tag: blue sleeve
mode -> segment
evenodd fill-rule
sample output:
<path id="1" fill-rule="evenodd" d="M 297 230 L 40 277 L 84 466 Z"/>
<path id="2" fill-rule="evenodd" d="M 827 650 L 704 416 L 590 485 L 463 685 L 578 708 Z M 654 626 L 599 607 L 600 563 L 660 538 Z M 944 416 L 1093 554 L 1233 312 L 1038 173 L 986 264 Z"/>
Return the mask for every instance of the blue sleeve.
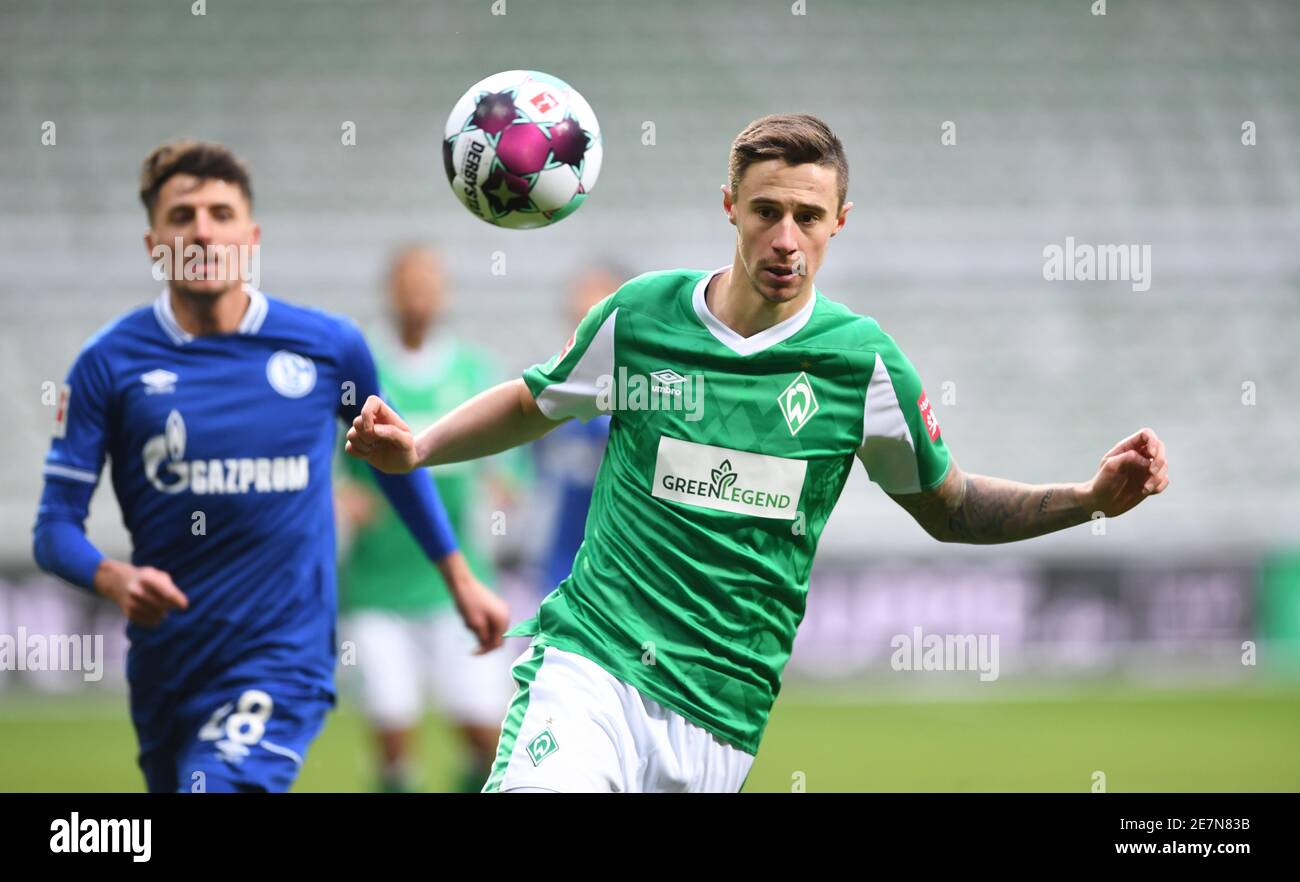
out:
<path id="1" fill-rule="evenodd" d="M 447 512 L 438 494 L 431 475 L 427 469 L 420 469 L 405 475 L 387 475 L 372 468 L 378 486 L 430 560 L 436 561 L 457 550 L 457 545 Z M 382 396 L 372 355 L 358 327 L 345 320 L 342 335 L 343 356 L 341 361 L 343 390 L 339 411 L 340 418 L 350 425 L 370 395 Z"/>
<path id="2" fill-rule="evenodd" d="M 86 484 L 74 485 L 58 480 L 47 478 L 42 495 L 33 537 L 33 555 L 39 568 L 93 593 L 94 575 L 104 556 L 87 538 L 84 531 L 84 522 L 95 486 Z"/>
<path id="3" fill-rule="evenodd" d="M 111 375 L 102 354 L 96 348 L 86 347 L 79 356 L 59 394 L 54 424 L 54 436 L 44 464 L 44 485 L 33 534 L 33 556 L 39 568 L 92 592 L 94 575 L 103 555 L 85 536 L 84 524 L 105 458 L 106 442 L 111 411 Z"/>

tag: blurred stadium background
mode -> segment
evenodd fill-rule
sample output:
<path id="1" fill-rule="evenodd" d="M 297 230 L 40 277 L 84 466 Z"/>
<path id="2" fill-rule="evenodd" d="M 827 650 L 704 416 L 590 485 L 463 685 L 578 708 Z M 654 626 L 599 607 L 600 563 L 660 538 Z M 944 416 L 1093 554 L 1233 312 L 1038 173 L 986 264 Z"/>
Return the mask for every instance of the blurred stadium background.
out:
<path id="1" fill-rule="evenodd" d="M 225 142 L 251 163 L 263 238 L 262 288 L 378 324 L 384 262 L 397 244 L 426 240 L 442 250 L 452 277 L 455 332 L 494 351 L 509 372 L 546 357 L 569 335 L 561 302 L 565 282 L 590 262 L 614 259 L 633 271 L 729 263 L 733 238 L 718 205 L 729 141 L 751 118 L 800 109 L 823 116 L 847 144 L 855 209 L 819 280 L 819 290 L 880 321 L 919 367 L 954 455 L 966 470 L 1035 482 L 1087 479 L 1108 447 L 1144 424 L 1157 429 L 1169 448 L 1171 489 L 1096 535 L 1085 527 L 1015 546 L 971 548 L 935 544 L 857 470 L 824 536 L 804 627 L 748 790 L 1087 790 L 1100 770 L 1111 790 L 1300 790 L 1300 416 L 1300 248 L 1300 5 L 1278 2 L 1112 2 L 1102 18 L 1083 0 L 907 3 L 806 0 L 806 16 L 776 2 L 616 4 L 591 0 L 509 0 L 502 16 L 487 2 L 210 1 L 201 17 L 185 2 L 0 2 L 0 358 L 6 419 L 0 470 L 0 633 L 104 633 L 109 672 L 93 685 L 73 673 L 0 672 L 0 790 L 141 789 L 120 669 L 125 646 L 117 610 L 36 573 L 29 542 L 51 416 L 41 383 L 61 380 L 83 340 L 112 317 L 153 297 L 135 183 L 139 160 L 159 141 L 187 134 Z M 582 210 L 554 228 L 519 233 L 474 220 L 448 192 L 438 145 L 447 111 L 469 84 L 494 71 L 520 67 L 549 71 L 573 84 L 597 110 L 606 147 L 600 182 Z M 1000 636 L 1000 678 L 892 670 L 890 638 L 916 629 Z M 1042 249 L 1065 241 L 1150 244 L 1152 288 L 1136 293 L 1128 282 L 1045 282 Z M 298 790 L 363 790 L 370 781 L 361 720 L 345 695 L 309 758 Z M 537 602 L 535 524 L 522 517 L 498 542 L 517 618 Z M 89 534 L 108 554 L 129 550 L 106 479 L 97 493 Z M 431 717 L 425 755 L 430 787 L 450 784 L 452 737 Z M 943 122 L 956 122 L 957 145 L 940 146 Z M 356 146 L 340 143 L 344 122 L 356 123 Z M 1256 124 L 1257 145 L 1242 145 L 1244 121 Z M 56 124 L 56 145 L 41 144 L 45 122 Z"/>

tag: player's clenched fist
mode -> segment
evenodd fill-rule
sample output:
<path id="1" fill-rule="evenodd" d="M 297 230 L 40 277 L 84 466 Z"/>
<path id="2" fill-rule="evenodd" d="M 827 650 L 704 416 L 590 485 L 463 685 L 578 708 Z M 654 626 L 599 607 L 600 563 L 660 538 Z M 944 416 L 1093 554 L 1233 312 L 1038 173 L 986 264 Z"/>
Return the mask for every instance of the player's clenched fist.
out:
<path id="1" fill-rule="evenodd" d="M 115 602 L 131 623 L 150 628 L 158 626 L 172 609 L 188 609 L 188 599 L 174 584 L 169 574 L 152 567 L 137 567 L 123 562 L 105 558 L 100 564 L 95 576 L 95 588 L 99 593 Z"/>
<path id="2" fill-rule="evenodd" d="M 1098 472 L 1088 484 L 1084 494 L 1093 510 L 1100 511 L 1109 517 L 1117 516 L 1131 509 L 1147 497 L 1162 492 L 1169 483 L 1164 444 L 1150 428 L 1143 428 L 1117 444 L 1103 456 Z"/>
<path id="3" fill-rule="evenodd" d="M 466 625 L 475 636 L 479 644 L 474 654 L 479 655 L 500 647 L 503 642 L 503 635 L 509 623 L 509 608 L 508 603 L 479 582 L 472 591 L 465 591 L 456 596 L 457 609 Z"/>
<path id="4" fill-rule="evenodd" d="M 384 473 L 403 473 L 413 471 L 419 464 L 414 435 L 409 426 L 379 397 L 372 395 L 367 400 L 347 433 L 346 452 L 366 461 Z"/>

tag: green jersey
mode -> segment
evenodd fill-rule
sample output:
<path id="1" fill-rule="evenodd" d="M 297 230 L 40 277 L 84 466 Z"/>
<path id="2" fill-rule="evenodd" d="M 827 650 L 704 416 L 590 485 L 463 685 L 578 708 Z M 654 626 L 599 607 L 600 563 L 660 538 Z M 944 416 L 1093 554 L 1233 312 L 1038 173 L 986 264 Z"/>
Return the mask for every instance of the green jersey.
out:
<path id="1" fill-rule="evenodd" d="M 345 455 L 340 459 L 345 473 L 374 491 L 376 514 L 374 520 L 358 528 L 340 570 L 339 603 L 342 612 L 368 607 L 419 614 L 451 605 L 451 598 L 439 573 L 379 491 L 369 467 L 362 461 Z M 406 350 L 395 340 L 382 340 L 373 347 L 379 380 L 387 401 L 418 431 L 499 379 L 487 354 L 449 338 L 428 341 L 417 353 Z M 471 523 L 475 493 L 482 488 L 484 464 L 480 461 L 440 466 L 433 470 L 434 480 L 460 547 L 476 577 L 487 582 L 492 578 L 491 561 L 475 541 Z"/>
<path id="2" fill-rule="evenodd" d="M 612 413 L 608 447 L 599 471 L 582 544 L 570 575 L 542 602 L 537 615 L 509 633 L 583 655 L 648 696 L 745 751 L 756 754 L 804 608 L 816 544 L 856 457 L 886 492 L 904 494 L 933 489 L 945 478 L 951 461 L 914 367 L 878 324 L 815 292 L 799 313 L 751 337 L 742 337 L 713 316 L 704 300 L 707 283 L 715 273 L 676 269 L 636 277 L 591 309 L 560 353 L 522 375 L 542 411 L 552 420 Z"/>

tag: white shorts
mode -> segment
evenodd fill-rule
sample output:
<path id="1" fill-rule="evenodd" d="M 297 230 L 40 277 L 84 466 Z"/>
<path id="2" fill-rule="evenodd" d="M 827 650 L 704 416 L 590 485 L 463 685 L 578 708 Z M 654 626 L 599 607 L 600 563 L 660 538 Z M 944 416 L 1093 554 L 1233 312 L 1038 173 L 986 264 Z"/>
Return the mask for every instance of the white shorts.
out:
<path id="1" fill-rule="evenodd" d="M 383 610 L 362 610 L 340 618 L 341 639 L 354 643 L 355 665 L 342 664 L 343 680 L 355 690 L 362 712 L 374 726 L 384 729 L 404 729 L 416 726 L 423 715 L 426 694 L 431 705 L 460 725 L 497 726 L 512 692 L 508 656 L 499 650 L 478 656 L 472 654 L 478 643 L 454 609 L 449 608 L 432 613 L 412 616 Z"/>
<path id="2" fill-rule="evenodd" d="M 483 792 L 538 790 L 561 792 L 739 792 L 755 757 L 718 739 L 713 734 L 649 698 L 587 658 L 551 647 L 530 646 L 511 667 L 518 688 L 506 714 L 496 760 Z"/>

